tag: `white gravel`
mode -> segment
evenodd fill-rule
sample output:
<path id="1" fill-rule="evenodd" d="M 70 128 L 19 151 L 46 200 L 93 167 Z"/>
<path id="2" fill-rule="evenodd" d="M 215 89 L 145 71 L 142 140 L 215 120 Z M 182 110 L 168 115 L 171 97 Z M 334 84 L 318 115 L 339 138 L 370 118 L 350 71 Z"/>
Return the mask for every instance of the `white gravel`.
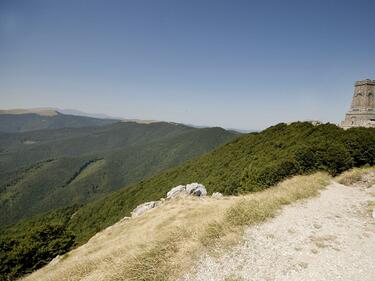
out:
<path id="1" fill-rule="evenodd" d="M 369 201 L 375 201 L 375 188 L 349 187 L 333 183 L 317 197 L 285 207 L 279 216 L 263 224 L 248 228 L 245 232 L 243 243 L 229 251 L 224 252 L 216 258 L 208 255 L 201 257 L 194 270 L 181 279 L 191 281 L 250 280 L 259 281 L 266 280 L 301 281 L 305 280 L 312 281 L 333 281 L 337 280 L 360 281 L 375 281 L 375 220 L 372 216 L 372 210 L 369 206 Z"/>

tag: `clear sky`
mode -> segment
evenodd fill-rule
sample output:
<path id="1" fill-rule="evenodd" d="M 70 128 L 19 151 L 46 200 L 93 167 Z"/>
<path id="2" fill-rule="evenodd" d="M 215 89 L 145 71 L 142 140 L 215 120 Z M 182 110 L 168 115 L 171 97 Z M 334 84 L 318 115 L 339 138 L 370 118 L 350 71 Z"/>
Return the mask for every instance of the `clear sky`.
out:
<path id="1" fill-rule="evenodd" d="M 226 0 L 135 0 L 131 1 L 91 0 L 0 0 L 0 108 L 51 107 L 70 108 L 131 118 L 152 119 L 232 128 L 259 129 L 283 121 L 312 119 L 339 123 L 349 107 L 355 80 L 370 78 L 375 80 L 375 1 L 371 0 L 283 0 L 276 1 Z"/>

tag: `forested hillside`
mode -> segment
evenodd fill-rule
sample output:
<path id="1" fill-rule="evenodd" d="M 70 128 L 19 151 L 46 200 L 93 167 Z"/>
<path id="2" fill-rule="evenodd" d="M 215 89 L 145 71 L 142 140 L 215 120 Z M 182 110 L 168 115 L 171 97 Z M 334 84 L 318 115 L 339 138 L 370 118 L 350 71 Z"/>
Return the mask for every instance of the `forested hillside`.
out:
<path id="1" fill-rule="evenodd" d="M 177 168 L 164 172 L 159 175 L 118 191 L 106 197 L 88 204 L 79 210 L 71 221 L 70 226 L 77 235 L 77 241 L 85 241 L 99 230 L 112 224 L 129 213 L 134 207 L 143 202 L 155 200 L 165 196 L 165 193 L 175 186 L 192 182 L 199 182 L 204 184 L 210 193 L 215 192 L 221 192 L 227 195 L 242 194 L 262 190 L 290 176 L 300 174 L 306 174 L 316 171 L 327 171 L 332 175 L 336 175 L 352 167 L 375 164 L 375 128 L 354 128 L 346 131 L 334 125 L 330 124 L 315 126 L 309 123 L 296 122 L 290 125 L 280 124 L 269 128 L 259 133 L 253 133 L 242 136 L 204 156 L 187 162 Z"/>
<path id="2" fill-rule="evenodd" d="M 142 124 L 131 122 L 119 122 L 111 125 L 80 128 L 69 128 L 50 130 L 44 130 L 21 133 L 0 133 L 0 228 L 24 218 L 43 212 L 75 204 L 79 205 L 157 173 L 164 169 L 172 167 L 187 160 L 205 153 L 219 145 L 231 140 L 237 134 L 218 128 L 209 128 L 199 129 L 177 124 L 164 123 Z"/>

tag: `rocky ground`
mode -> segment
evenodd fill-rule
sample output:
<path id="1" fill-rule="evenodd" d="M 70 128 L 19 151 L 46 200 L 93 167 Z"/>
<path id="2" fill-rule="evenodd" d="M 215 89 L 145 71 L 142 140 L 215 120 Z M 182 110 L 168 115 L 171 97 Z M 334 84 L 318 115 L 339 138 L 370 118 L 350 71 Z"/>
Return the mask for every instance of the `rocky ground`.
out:
<path id="1" fill-rule="evenodd" d="M 224 250 L 218 255 L 213 256 L 208 254 L 200 259 L 194 271 L 184 276 L 183 281 L 198 281 L 221 281 L 247 280 L 262 281 L 278 280 L 299 281 L 305 280 L 326 281 L 344 280 L 353 281 L 375 281 L 375 186 L 369 188 L 364 185 L 349 187 L 332 182 L 318 197 L 285 207 L 278 216 L 261 225 L 250 227 L 245 231 L 243 242 L 229 251 Z"/>

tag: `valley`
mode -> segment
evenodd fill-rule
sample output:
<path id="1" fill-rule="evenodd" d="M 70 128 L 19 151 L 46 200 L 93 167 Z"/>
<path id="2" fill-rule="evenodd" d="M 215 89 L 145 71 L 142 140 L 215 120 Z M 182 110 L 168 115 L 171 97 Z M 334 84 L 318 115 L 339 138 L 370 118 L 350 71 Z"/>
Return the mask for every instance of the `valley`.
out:
<path id="1" fill-rule="evenodd" d="M 0 156 L 0 217 L 1 228 L 25 218 L 54 209 L 74 205 L 78 205 L 103 196 L 120 188 L 128 185 L 207 152 L 219 145 L 235 138 L 237 134 L 218 128 L 205 128 L 199 129 L 177 124 L 164 123 L 142 124 L 131 122 L 119 122 L 114 124 L 79 128 L 72 128 L 68 127 L 59 129 L 39 130 L 20 133 L 0 133 L 0 147 L 2 152 Z"/>

